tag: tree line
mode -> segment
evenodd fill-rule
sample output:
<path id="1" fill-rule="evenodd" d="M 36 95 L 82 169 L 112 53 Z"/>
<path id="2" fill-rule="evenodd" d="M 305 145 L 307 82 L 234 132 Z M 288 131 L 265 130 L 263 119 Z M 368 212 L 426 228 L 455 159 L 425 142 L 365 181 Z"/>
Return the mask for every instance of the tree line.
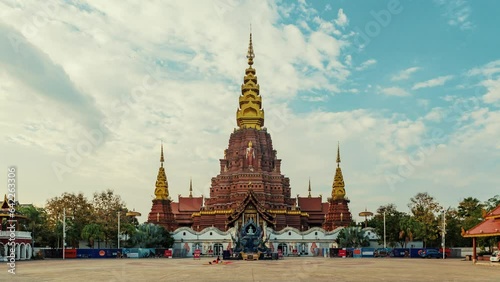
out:
<path id="1" fill-rule="evenodd" d="M 66 236 L 66 247 L 78 248 L 80 241 L 85 240 L 89 248 L 108 248 L 117 247 L 118 241 L 118 215 L 120 219 L 120 227 L 121 247 L 133 247 L 166 248 L 173 244 L 173 240 L 170 235 L 163 227 L 152 224 L 139 224 L 135 217 L 125 216 L 129 210 L 119 195 L 115 194 L 113 190 L 109 189 L 101 192 L 95 192 L 90 200 L 81 193 L 64 193 L 60 196 L 49 199 L 44 207 L 37 207 L 30 205 L 22 206 L 17 210 L 29 219 L 21 222 L 22 229 L 31 232 L 35 247 L 63 248 L 63 221 L 65 212 Z"/>
<path id="2" fill-rule="evenodd" d="M 472 247 L 472 239 L 461 237 L 463 232 L 477 225 L 483 220 L 486 213 L 492 210 L 500 204 L 500 195 L 497 195 L 483 202 L 473 197 L 464 198 L 456 207 L 443 208 L 436 200 L 436 199 L 427 193 L 419 193 L 410 199 L 408 206 L 410 212 L 406 213 L 398 210 L 395 204 L 388 204 L 380 206 L 377 210 L 375 215 L 368 221 L 367 225 L 374 228 L 380 239 L 380 243 L 383 242 L 384 230 L 384 212 L 385 214 L 386 241 L 388 246 L 395 247 L 407 248 L 410 241 L 422 241 L 425 247 L 440 247 L 442 238 L 443 226 L 443 212 L 444 214 L 446 247 Z M 478 246 L 483 249 L 488 248 L 491 250 L 500 240 L 500 236 L 494 237 L 478 238 Z"/>

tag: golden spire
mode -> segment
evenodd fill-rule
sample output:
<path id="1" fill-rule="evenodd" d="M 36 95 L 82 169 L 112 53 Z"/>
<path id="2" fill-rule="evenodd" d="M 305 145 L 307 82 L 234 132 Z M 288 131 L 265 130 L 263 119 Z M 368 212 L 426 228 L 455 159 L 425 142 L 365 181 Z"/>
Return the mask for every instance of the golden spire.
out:
<path id="1" fill-rule="evenodd" d="M 338 168 L 340 163 L 341 162 L 340 155 L 340 148 L 339 150 L 340 145 L 338 141 L 337 159 L 336 161 L 337 163 Z"/>
<path id="2" fill-rule="evenodd" d="M 164 157 L 163 149 L 163 145 L 161 141 L 161 158 L 160 156 L 161 167 L 163 167 Z"/>
<path id="3" fill-rule="evenodd" d="M 332 199 L 336 200 L 345 198 L 345 185 L 341 169 L 339 165 L 340 163 L 340 151 L 339 146 L 338 144 L 337 157 L 337 166 L 332 187 Z"/>
<path id="4" fill-rule="evenodd" d="M 168 182 L 166 176 L 165 170 L 163 166 L 164 158 L 163 149 L 163 145 L 161 145 L 161 155 L 160 159 L 161 165 L 159 169 L 155 186 L 156 186 L 155 193 L 155 200 L 167 200 L 169 196 L 168 187 Z"/>
<path id="5" fill-rule="evenodd" d="M 308 195 L 309 199 L 311 196 L 311 183 L 310 178 L 309 176 L 309 180 Z"/>
<path id="6" fill-rule="evenodd" d="M 190 182 L 189 195 L 190 199 L 192 196 L 192 178 L 190 178 Z"/>
<path id="7" fill-rule="evenodd" d="M 246 56 L 248 60 L 248 65 L 251 66 L 253 65 L 253 59 L 255 56 L 253 49 L 252 38 L 252 33 L 250 33 L 249 45 L 248 49 L 247 56 Z"/>
<path id="8" fill-rule="evenodd" d="M 259 86 L 257 82 L 256 70 L 252 66 L 255 55 L 254 53 L 252 39 L 252 33 L 250 33 L 249 45 L 247 55 L 248 63 L 249 67 L 245 70 L 244 83 L 241 87 L 241 95 L 239 98 L 239 107 L 236 114 L 237 116 L 237 125 L 241 128 L 249 128 L 260 129 L 264 124 L 264 111 L 262 108 L 262 98 L 259 94 Z"/>

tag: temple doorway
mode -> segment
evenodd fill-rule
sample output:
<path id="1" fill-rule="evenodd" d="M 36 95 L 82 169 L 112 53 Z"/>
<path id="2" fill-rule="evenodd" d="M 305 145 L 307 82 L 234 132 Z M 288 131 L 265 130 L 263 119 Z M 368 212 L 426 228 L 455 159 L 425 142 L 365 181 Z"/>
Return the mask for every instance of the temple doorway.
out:
<path id="1" fill-rule="evenodd" d="M 287 248 L 288 250 L 287 244 L 283 243 L 280 243 L 278 246 L 278 252 L 280 249 L 283 256 L 287 255 L 288 252 Z"/>
<path id="2" fill-rule="evenodd" d="M 220 243 L 215 243 L 213 249 L 214 247 L 214 255 L 218 256 L 222 255 L 223 249 L 223 245 Z"/>

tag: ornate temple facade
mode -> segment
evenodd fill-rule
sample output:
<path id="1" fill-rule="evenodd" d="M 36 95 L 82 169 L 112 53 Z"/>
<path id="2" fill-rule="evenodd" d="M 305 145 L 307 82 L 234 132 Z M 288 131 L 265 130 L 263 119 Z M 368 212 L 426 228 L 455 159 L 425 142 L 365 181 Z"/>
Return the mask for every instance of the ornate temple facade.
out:
<path id="1" fill-rule="evenodd" d="M 255 57 L 251 33 L 247 56 L 248 66 L 245 71 L 236 117 L 237 127 L 230 135 L 228 147 L 223 151 L 223 156 L 219 161 L 220 173 L 211 179 L 210 196 L 206 198 L 192 196 L 192 183 L 190 183 L 190 195 L 186 197 L 179 196 L 177 203 L 172 201 L 168 192 L 168 182 L 163 165 L 164 159 L 162 146 L 160 160 L 161 164 L 156 182 L 155 197 L 147 222 L 163 225 L 169 231 L 177 230 L 173 234 L 186 234 L 186 229 L 192 238 L 196 232 L 198 238 L 208 230 L 219 235 L 222 240 L 230 240 L 227 232 L 238 229 L 250 220 L 263 229 L 265 233 L 276 233 L 277 236 L 288 230 L 287 236 L 292 236 L 290 232 L 309 234 L 313 229 L 316 237 L 318 233 L 332 235 L 335 228 L 347 226 L 351 223 L 351 214 L 348 207 L 349 200 L 345 197 L 345 188 L 340 163 L 340 151 L 337 152 L 337 166 L 332 188 L 332 197 L 323 202 L 322 196 L 312 197 L 309 181 L 309 195 L 305 197 L 292 197 L 290 181 L 281 171 L 281 162 L 273 145 L 271 137 L 264 125 L 264 111 L 262 107 L 262 98 L 256 74 L 256 70 L 253 66 Z"/>

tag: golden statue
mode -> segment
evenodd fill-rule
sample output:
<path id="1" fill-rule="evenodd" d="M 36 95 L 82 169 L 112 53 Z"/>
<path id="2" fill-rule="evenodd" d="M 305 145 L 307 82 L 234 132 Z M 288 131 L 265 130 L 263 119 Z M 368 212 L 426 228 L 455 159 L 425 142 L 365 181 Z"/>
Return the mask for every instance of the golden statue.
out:
<path id="1" fill-rule="evenodd" d="M 254 164 L 255 155 L 255 151 L 254 149 L 251 141 L 249 141 L 248 146 L 246 150 L 246 157 L 248 165 L 248 166 L 252 167 Z"/>

